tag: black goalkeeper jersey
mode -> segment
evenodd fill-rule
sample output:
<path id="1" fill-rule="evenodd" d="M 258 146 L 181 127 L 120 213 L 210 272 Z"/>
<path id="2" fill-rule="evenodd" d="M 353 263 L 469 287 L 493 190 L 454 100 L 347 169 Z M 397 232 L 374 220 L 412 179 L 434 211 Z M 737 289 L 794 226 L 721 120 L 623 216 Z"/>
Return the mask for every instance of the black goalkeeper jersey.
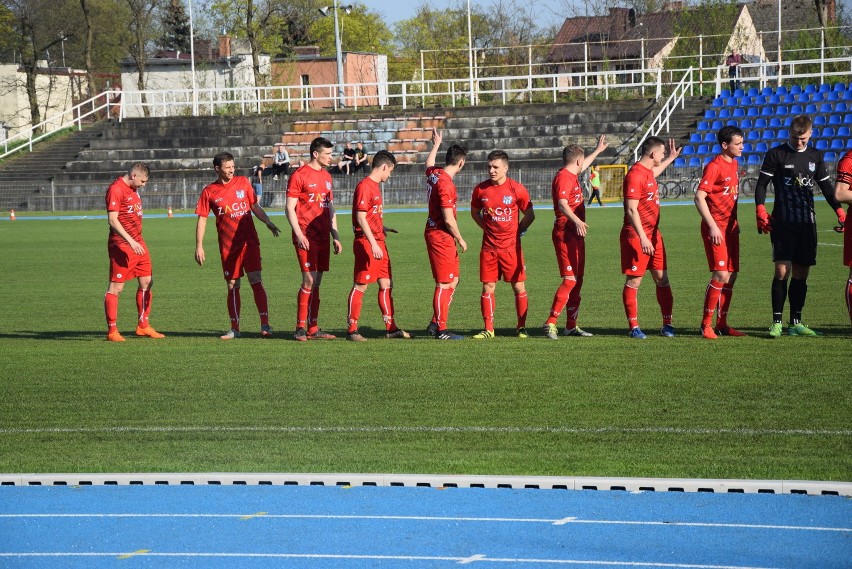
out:
<path id="1" fill-rule="evenodd" d="M 787 142 L 769 150 L 765 156 L 759 173 L 772 177 L 775 198 L 772 216 L 776 222 L 787 223 L 800 223 L 815 224 L 814 201 L 814 193 L 820 183 L 830 179 L 824 161 L 822 151 L 809 147 L 800 153 L 791 148 Z"/>

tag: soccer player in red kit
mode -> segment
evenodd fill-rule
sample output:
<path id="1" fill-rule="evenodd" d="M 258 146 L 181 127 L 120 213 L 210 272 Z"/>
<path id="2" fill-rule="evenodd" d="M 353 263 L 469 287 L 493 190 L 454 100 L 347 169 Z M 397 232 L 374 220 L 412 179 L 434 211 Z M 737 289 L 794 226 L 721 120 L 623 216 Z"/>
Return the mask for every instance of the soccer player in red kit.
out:
<path id="1" fill-rule="evenodd" d="M 202 266 L 206 259 L 203 244 L 208 215 L 212 212 L 215 217 L 222 268 L 227 285 L 227 308 L 230 320 L 230 330 L 221 336 L 222 341 L 240 337 L 240 280 L 243 273 L 247 276 L 260 317 L 262 338 L 272 336 L 269 321 L 267 295 L 262 282 L 260 243 L 252 218 L 252 212 L 277 237 L 280 232 L 259 204 L 249 179 L 243 176 L 235 176 L 235 166 L 233 154 L 223 152 L 216 155 L 212 161 L 218 179 L 204 188 L 198 200 L 195 212 L 197 216 L 195 261 Z"/>
<path id="2" fill-rule="evenodd" d="M 838 161 L 835 189 L 835 199 L 839 202 L 850 205 L 843 217 L 843 222 L 840 226 L 844 233 L 844 242 L 843 263 L 849 267 L 849 275 L 845 290 L 845 299 L 850 319 L 852 323 L 852 216 L 848 215 L 852 207 L 852 150 L 850 150 Z"/>
<path id="3" fill-rule="evenodd" d="M 543 327 L 546 337 L 553 340 L 558 339 L 557 322 L 562 310 L 567 306 L 567 319 L 563 335 L 588 337 L 593 335 L 576 326 L 581 299 L 580 292 L 583 284 L 585 261 L 585 237 L 588 227 L 585 221 L 585 203 L 578 177 L 608 145 L 605 136 L 601 136 L 595 149 L 589 156 L 585 156 L 585 150 L 577 145 L 566 146 L 562 153 L 563 166 L 555 176 L 552 183 L 552 198 L 554 206 L 555 216 L 552 238 L 562 281 L 554 296 L 549 316 Z"/>
<path id="4" fill-rule="evenodd" d="M 396 326 L 392 293 L 392 275 L 391 264 L 385 242 L 386 231 L 396 232 L 384 226 L 383 219 L 383 201 L 380 185 L 388 180 L 396 164 L 396 158 L 387 150 L 379 150 L 373 158 L 371 172 L 356 187 L 353 197 L 352 219 L 355 236 L 353 250 L 355 258 L 354 271 L 354 283 L 348 299 L 348 320 L 347 341 L 366 341 L 357 328 L 363 304 L 363 296 L 370 282 L 377 282 L 379 286 L 378 302 L 386 328 L 386 337 L 390 339 L 409 339 L 410 335 Z"/>
<path id="5" fill-rule="evenodd" d="M 149 168 L 145 163 L 137 162 L 123 175 L 115 180 L 110 186 L 106 195 L 106 206 L 109 227 L 108 252 L 110 263 L 110 274 L 108 287 L 104 299 L 105 314 L 108 328 L 107 341 L 120 342 L 126 341 L 117 329 L 118 299 L 126 281 L 135 278 L 139 281 L 136 297 L 138 316 L 136 335 L 159 339 L 166 337 L 150 326 L 148 319 L 151 307 L 152 267 L 149 251 L 142 237 L 142 225 L 143 209 L 138 190 L 144 187 L 149 177 Z"/>
<path id="6" fill-rule="evenodd" d="M 739 239 L 740 229 L 737 218 L 737 206 L 739 179 L 737 158 L 742 155 L 744 134 L 737 126 L 725 126 L 716 133 L 722 152 L 705 166 L 702 178 L 696 191 L 694 202 L 701 217 L 701 235 L 712 276 L 705 293 L 704 310 L 700 331 L 704 338 L 716 339 L 717 335 L 742 336 L 747 335 L 727 325 L 727 317 L 739 266 Z M 715 329 L 712 325 L 713 315 L 718 311 Z"/>
<path id="7" fill-rule="evenodd" d="M 669 140 L 667 157 L 665 140 L 653 135 L 645 140 L 640 149 L 641 157 L 630 169 L 623 183 L 623 192 L 625 215 L 620 237 L 622 271 L 626 278 L 623 294 L 623 301 L 631 338 L 646 339 L 645 335 L 639 327 L 637 293 L 645 272 L 649 269 L 656 286 L 656 296 L 661 309 L 663 322 L 660 335 L 672 338 L 675 334 L 672 322 L 673 297 L 668 276 L 664 243 L 659 227 L 660 206 L 656 178 L 680 153 L 673 140 Z"/>
<path id="8" fill-rule="evenodd" d="M 329 250 L 333 240 L 334 255 L 342 250 L 333 203 L 332 180 L 327 168 L 331 167 L 333 143 L 325 138 L 317 137 L 311 142 L 310 149 L 311 160 L 301 166 L 291 175 L 288 185 L 286 204 L 287 217 L 292 229 L 292 237 L 302 276 L 302 283 L 297 296 L 297 318 L 294 338 L 298 341 L 305 341 L 309 339 L 335 339 L 334 335 L 321 330 L 317 324 L 320 305 L 320 288 L 323 276 L 329 269 Z"/>
<path id="9" fill-rule="evenodd" d="M 472 337 L 476 339 L 489 339 L 494 337 L 495 290 L 497 281 L 501 278 L 513 286 L 517 318 L 517 337 L 529 338 L 525 328 L 528 308 L 527 293 L 525 287 L 526 274 L 521 242 L 521 237 L 536 218 L 528 190 L 520 183 L 508 177 L 509 158 L 506 152 L 496 149 L 487 155 L 489 179 L 482 182 L 473 189 L 471 200 L 471 214 L 474 220 L 483 231 L 483 237 L 480 254 L 480 280 L 482 284 L 481 308 L 485 329 Z"/>
<path id="10" fill-rule="evenodd" d="M 447 151 L 444 168 L 435 167 L 438 149 L 442 141 L 442 134 L 433 128 L 432 137 L 432 147 L 426 161 L 426 169 L 428 216 L 424 233 L 430 263 L 436 286 L 433 296 L 433 318 L 426 331 L 438 340 L 460 340 L 464 337 L 447 330 L 447 319 L 454 292 L 459 282 L 460 266 L 459 256 L 456 246 L 460 246 L 463 252 L 467 250 L 467 245 L 458 228 L 456 211 L 457 193 L 453 178 L 464 167 L 467 151 L 465 147 L 453 144 Z"/>

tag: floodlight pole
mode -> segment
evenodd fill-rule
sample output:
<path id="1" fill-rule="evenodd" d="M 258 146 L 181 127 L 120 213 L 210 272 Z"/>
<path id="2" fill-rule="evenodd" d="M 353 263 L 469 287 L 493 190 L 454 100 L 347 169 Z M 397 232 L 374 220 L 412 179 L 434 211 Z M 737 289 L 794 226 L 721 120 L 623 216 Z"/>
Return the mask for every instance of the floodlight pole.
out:
<path id="1" fill-rule="evenodd" d="M 335 44 L 336 50 L 338 85 L 338 95 L 340 106 L 345 108 L 345 99 L 344 84 L 343 67 L 341 42 L 338 19 L 338 4 L 337 0 L 334 0 L 333 4 L 334 16 Z"/>

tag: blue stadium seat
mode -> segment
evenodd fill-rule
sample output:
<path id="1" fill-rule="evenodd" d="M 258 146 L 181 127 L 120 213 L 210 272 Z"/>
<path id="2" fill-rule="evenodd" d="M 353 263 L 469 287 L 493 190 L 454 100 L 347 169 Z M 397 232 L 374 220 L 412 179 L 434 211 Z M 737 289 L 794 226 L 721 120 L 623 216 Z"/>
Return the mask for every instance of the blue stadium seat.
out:
<path id="1" fill-rule="evenodd" d="M 761 162 L 761 157 L 757 154 L 750 154 L 748 157 L 747 164 L 749 165 L 760 166 L 762 161 Z"/>
<path id="2" fill-rule="evenodd" d="M 833 105 L 830 103 L 825 102 L 827 103 L 822 103 L 819 108 L 819 112 L 824 114 L 828 114 L 833 112 Z"/>
<path id="3" fill-rule="evenodd" d="M 852 149 L 852 138 L 851 138 L 847 140 L 846 149 Z"/>
<path id="4" fill-rule="evenodd" d="M 773 92 L 772 88 L 767 86 L 768 87 L 764 87 L 761 91 L 761 95 L 769 96 L 773 94 Z"/>
<path id="5" fill-rule="evenodd" d="M 842 100 L 846 101 L 852 101 L 852 89 L 849 89 L 843 92 Z"/>
<path id="6" fill-rule="evenodd" d="M 823 93 L 825 93 L 831 91 L 831 87 L 832 88 L 830 84 L 820 84 L 818 88 L 818 92 Z"/>
<path id="7" fill-rule="evenodd" d="M 842 124 L 840 115 L 835 114 L 831 114 L 833 115 L 830 115 L 828 120 L 828 124 L 833 125 L 838 125 Z"/>
<path id="8" fill-rule="evenodd" d="M 689 142 L 692 143 L 699 143 L 703 140 L 700 134 L 696 132 L 690 134 L 690 137 Z"/>
<path id="9" fill-rule="evenodd" d="M 749 89 L 747 94 L 752 97 L 758 96 L 759 94 L 759 90 L 755 87 L 753 87 Z"/>
<path id="10" fill-rule="evenodd" d="M 751 141 L 755 141 L 760 140 L 760 132 L 756 130 L 749 130 L 746 137 L 746 140 Z"/>
<path id="11" fill-rule="evenodd" d="M 731 114 L 730 110 L 726 108 L 723 108 L 718 111 L 718 115 L 716 115 L 720 118 L 730 118 Z"/>
<path id="12" fill-rule="evenodd" d="M 783 96 L 782 103 L 787 105 L 792 104 L 796 102 L 796 96 L 792 94 L 789 93 Z"/>
<path id="13" fill-rule="evenodd" d="M 852 113 L 848 114 L 846 114 L 843 119 L 843 124 L 852 125 Z"/>
<path id="14" fill-rule="evenodd" d="M 711 125 L 711 129 L 715 131 L 720 129 L 723 128 L 724 124 L 721 120 L 714 120 Z"/>
<path id="15" fill-rule="evenodd" d="M 721 98 L 716 97 L 718 98 L 713 99 L 711 103 L 711 107 L 722 107 L 724 104 L 724 100 Z"/>
<path id="16" fill-rule="evenodd" d="M 829 147 L 832 150 L 843 150 L 845 147 L 845 141 L 842 139 L 837 138 L 833 140 L 832 141 Z"/>
<path id="17" fill-rule="evenodd" d="M 732 107 L 736 107 L 740 105 L 740 103 L 738 99 L 734 97 L 728 97 L 725 101 L 725 105 L 723 106 Z"/>
<path id="18" fill-rule="evenodd" d="M 784 121 L 784 125 L 785 127 L 789 127 L 791 124 L 794 118 L 791 114 L 790 116 L 787 116 Z"/>
<path id="19" fill-rule="evenodd" d="M 771 128 L 780 128 L 782 125 L 781 120 L 777 117 L 772 117 L 769 122 L 768 126 Z"/>
<path id="20" fill-rule="evenodd" d="M 716 135 L 714 132 L 710 131 L 705 134 L 705 135 L 702 141 L 703 142 L 708 143 L 712 143 L 716 141 Z"/>
<path id="21" fill-rule="evenodd" d="M 758 142 L 755 147 L 755 151 L 758 153 L 765 153 L 769 150 L 768 145 L 766 142 Z"/>
<path id="22" fill-rule="evenodd" d="M 764 106 L 761 111 L 761 116 L 773 116 L 775 113 L 774 107 L 768 106 Z"/>
<path id="23" fill-rule="evenodd" d="M 753 121 L 751 119 L 747 118 L 741 121 L 740 125 L 739 125 L 741 129 L 751 129 L 753 125 Z"/>
<path id="24" fill-rule="evenodd" d="M 711 108 L 712 109 L 707 109 L 704 113 L 704 118 L 709 120 L 710 119 L 715 119 L 717 115 L 717 114 L 716 110 Z"/>
<path id="25" fill-rule="evenodd" d="M 701 160 L 697 157 L 691 157 L 687 165 L 691 168 L 701 167 Z"/>
<path id="26" fill-rule="evenodd" d="M 821 136 L 825 138 L 833 138 L 835 135 L 835 131 L 833 127 L 827 127 L 823 129 L 822 128 Z"/>
<path id="27" fill-rule="evenodd" d="M 825 116 L 821 115 L 817 115 L 819 116 L 814 117 L 813 124 L 819 126 L 826 124 L 826 120 Z"/>
<path id="28" fill-rule="evenodd" d="M 705 156 L 702 161 L 702 166 L 705 166 L 714 159 L 714 156 Z"/>
<path id="29" fill-rule="evenodd" d="M 833 91 L 826 94 L 825 101 L 831 102 L 835 102 L 840 100 L 840 94 L 836 92 Z"/>
<path id="30" fill-rule="evenodd" d="M 749 107 L 746 112 L 746 116 L 751 117 L 755 117 L 759 116 L 760 112 L 760 110 L 756 107 Z"/>
<path id="31" fill-rule="evenodd" d="M 827 162 L 833 162 L 837 160 L 837 156 L 834 152 L 830 151 L 826 152 L 824 156 L 824 160 Z"/>
<path id="32" fill-rule="evenodd" d="M 697 147 L 696 154 L 702 155 L 703 154 L 708 154 L 710 151 L 709 146 L 706 144 L 702 144 Z"/>
<path id="33" fill-rule="evenodd" d="M 841 92 L 847 90 L 847 87 L 845 83 L 835 83 L 833 87 L 833 92 Z"/>
<path id="34" fill-rule="evenodd" d="M 720 154 L 721 152 L 721 146 L 717 143 L 711 147 L 711 153 L 714 154 Z"/>
<path id="35" fill-rule="evenodd" d="M 816 86 L 812 84 L 809 84 L 805 86 L 804 91 L 805 93 L 812 94 L 816 92 L 817 92 L 817 90 Z"/>
<path id="36" fill-rule="evenodd" d="M 704 131 L 709 130 L 710 126 L 708 122 L 704 121 L 699 121 L 697 126 L 697 130 L 702 131 Z"/>
<path id="37" fill-rule="evenodd" d="M 798 104 L 794 104 L 790 109 L 790 114 L 795 115 L 799 115 L 803 113 L 803 108 L 802 106 Z"/>
<path id="38" fill-rule="evenodd" d="M 788 107 L 784 105 L 780 105 L 776 107 L 775 114 L 778 115 L 783 116 L 788 114 Z"/>
<path id="39" fill-rule="evenodd" d="M 805 93 L 803 92 L 798 95 L 796 99 L 798 103 L 806 103 L 810 101 L 810 95 L 809 93 Z"/>
<path id="40" fill-rule="evenodd" d="M 768 130 L 763 130 L 762 139 L 765 140 L 774 140 L 775 138 L 775 131 L 766 129 Z"/>
<path id="41" fill-rule="evenodd" d="M 848 110 L 848 106 L 846 102 L 837 102 L 835 105 L 834 112 L 839 113 L 846 113 Z"/>
<path id="42" fill-rule="evenodd" d="M 825 139 L 820 139 L 815 142 L 815 148 L 818 150 L 827 150 L 828 148 L 828 143 Z"/>
<path id="43" fill-rule="evenodd" d="M 818 103 L 823 102 L 826 98 L 827 94 L 822 92 L 817 92 L 819 93 L 814 93 L 812 97 L 811 98 L 811 102 Z"/>
<path id="44" fill-rule="evenodd" d="M 750 142 L 746 142 L 743 146 L 743 151 L 745 154 L 749 154 L 753 152 L 753 146 Z"/>
<path id="45" fill-rule="evenodd" d="M 848 126 L 840 126 L 837 130 L 837 136 L 843 137 L 846 138 L 850 137 L 850 127 Z"/>
<path id="46" fill-rule="evenodd" d="M 794 95 L 797 95 L 802 92 L 801 86 L 797 85 L 793 85 L 788 92 Z"/>
<path id="47" fill-rule="evenodd" d="M 733 94 L 734 97 L 741 97 L 745 94 L 744 93 L 743 89 L 736 89 Z"/>
<path id="48" fill-rule="evenodd" d="M 763 129 L 767 127 L 767 122 L 765 118 L 759 118 L 754 121 L 754 128 L 759 129 Z"/>
<path id="49" fill-rule="evenodd" d="M 720 95 L 720 97 L 727 98 L 732 96 L 731 91 L 728 89 L 722 89 Z"/>
<path id="50" fill-rule="evenodd" d="M 691 145 L 684 145 L 682 149 L 681 154 L 685 156 L 693 155 L 695 152 L 694 147 Z"/>
<path id="51" fill-rule="evenodd" d="M 787 90 L 786 86 L 782 85 L 778 87 L 777 86 L 776 93 L 779 95 L 784 95 L 788 94 L 788 90 Z"/>
<path id="52" fill-rule="evenodd" d="M 685 159 L 680 157 L 679 157 L 675 159 L 673 164 L 675 168 L 681 168 L 686 167 L 687 164 Z"/>
<path id="53" fill-rule="evenodd" d="M 739 126 L 738 120 L 731 118 L 733 119 L 729 119 L 726 123 L 727 126 Z"/>
<path id="54" fill-rule="evenodd" d="M 811 103 L 805 107 L 804 113 L 807 114 L 814 114 L 818 112 L 817 110 L 817 106 L 815 104 Z"/>
<path id="55" fill-rule="evenodd" d="M 815 127 L 813 128 L 812 129 L 812 133 L 811 138 L 814 139 L 818 138 L 820 135 L 820 129 Z"/>
<path id="56" fill-rule="evenodd" d="M 780 139 L 785 140 L 789 138 L 789 130 L 785 129 L 780 129 L 777 133 L 777 138 Z"/>
<path id="57" fill-rule="evenodd" d="M 740 107 L 736 107 L 733 111 L 732 116 L 738 118 L 744 117 L 745 113 L 744 109 Z"/>

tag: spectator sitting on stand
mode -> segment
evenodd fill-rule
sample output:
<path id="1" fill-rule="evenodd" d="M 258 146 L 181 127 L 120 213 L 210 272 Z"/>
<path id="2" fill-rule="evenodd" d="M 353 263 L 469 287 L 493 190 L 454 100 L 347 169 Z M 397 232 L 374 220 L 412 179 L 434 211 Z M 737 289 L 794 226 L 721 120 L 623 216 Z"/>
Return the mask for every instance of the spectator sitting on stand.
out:
<path id="1" fill-rule="evenodd" d="M 277 143 L 274 145 L 275 151 L 272 170 L 273 176 L 273 180 L 278 180 L 279 176 L 283 174 L 285 176 L 289 175 L 290 163 L 289 155 L 283 143 Z"/>

